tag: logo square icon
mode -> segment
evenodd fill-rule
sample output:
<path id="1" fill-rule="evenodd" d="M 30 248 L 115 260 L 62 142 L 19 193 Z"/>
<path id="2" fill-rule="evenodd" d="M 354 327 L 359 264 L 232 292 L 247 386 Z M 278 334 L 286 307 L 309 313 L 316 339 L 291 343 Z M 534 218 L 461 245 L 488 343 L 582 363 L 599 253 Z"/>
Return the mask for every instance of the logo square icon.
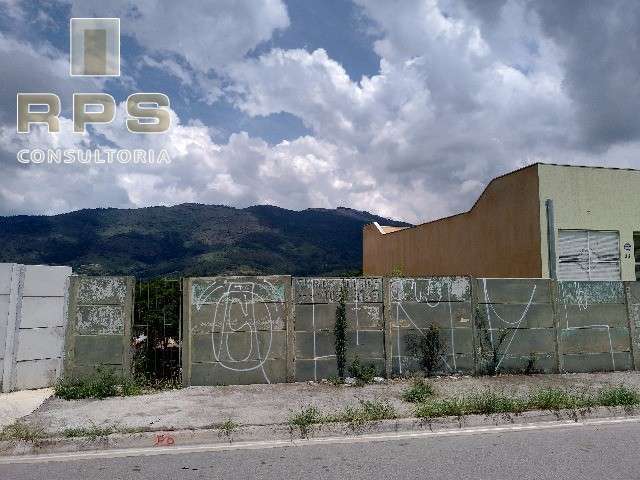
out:
<path id="1" fill-rule="evenodd" d="M 70 76 L 120 76 L 120 18 L 72 18 L 70 22 Z"/>

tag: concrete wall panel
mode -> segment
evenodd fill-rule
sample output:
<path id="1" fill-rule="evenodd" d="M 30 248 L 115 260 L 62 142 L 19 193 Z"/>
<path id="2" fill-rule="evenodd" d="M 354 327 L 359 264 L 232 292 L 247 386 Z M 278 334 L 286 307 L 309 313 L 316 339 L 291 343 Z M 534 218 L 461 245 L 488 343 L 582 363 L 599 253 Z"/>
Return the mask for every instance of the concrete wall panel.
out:
<path id="1" fill-rule="evenodd" d="M 249 318 L 256 324 L 251 327 L 260 331 L 285 330 L 285 309 L 283 303 L 253 303 L 248 311 L 241 311 L 244 306 L 239 303 L 234 303 L 229 306 L 222 300 L 220 303 L 204 303 L 197 308 L 193 309 L 191 318 L 192 326 L 192 334 L 205 334 L 214 331 L 218 332 L 225 328 L 233 330 L 245 330 L 245 324 Z M 226 311 L 228 306 L 231 311 Z"/>
<path id="2" fill-rule="evenodd" d="M 121 305 L 125 303 L 127 298 L 127 277 L 85 277 L 78 283 L 77 298 L 78 305 Z"/>
<path id="3" fill-rule="evenodd" d="M 130 375 L 132 354 L 131 347 L 133 308 L 133 293 L 135 282 L 134 277 L 96 277 L 80 276 L 71 278 L 68 313 L 68 325 L 65 344 L 64 371 L 66 376 L 77 377 L 90 374 L 97 368 L 103 366 L 108 369 Z"/>
<path id="4" fill-rule="evenodd" d="M 294 288 L 294 300 L 296 304 L 336 303 L 339 301 L 342 289 L 344 288 L 346 292 L 346 302 L 353 303 L 381 303 L 383 300 L 383 290 L 382 279 L 378 278 L 296 278 L 293 280 Z"/>
<path id="5" fill-rule="evenodd" d="M 622 370 L 630 368 L 626 357 L 631 350 L 631 339 L 629 317 L 629 312 L 626 305 L 626 294 L 623 282 L 603 282 L 563 281 L 557 283 L 557 297 L 556 304 L 559 334 L 560 369 L 567 372 L 580 371 Z M 615 362 L 619 356 L 624 360 Z M 580 357 L 585 361 L 580 364 Z"/>
<path id="6" fill-rule="evenodd" d="M 362 364 L 373 364 L 377 368 L 384 365 L 383 301 L 384 297 L 382 278 L 294 278 L 293 282 L 295 305 L 295 377 L 297 381 L 318 380 L 336 374 L 335 344 L 334 329 L 338 303 L 344 291 L 347 323 L 347 366 L 357 357 Z"/>
<path id="7" fill-rule="evenodd" d="M 125 326 L 126 317 L 124 305 L 78 305 L 76 320 L 76 334 L 81 335 L 123 335 Z"/>
<path id="8" fill-rule="evenodd" d="M 51 385 L 60 373 L 60 363 L 64 342 L 64 332 L 66 321 L 64 313 L 67 290 L 67 280 L 71 273 L 71 267 L 28 266 L 13 264 L 2 264 L 0 268 L 0 290 L 7 290 L 7 274 L 10 278 L 9 295 L 0 295 L 0 313 L 3 317 L 0 328 L 1 342 L 4 356 L 3 367 L 3 391 L 9 391 L 21 388 L 37 388 Z M 52 361 L 39 361 L 50 358 Z"/>
<path id="9" fill-rule="evenodd" d="M 196 363 L 211 362 L 227 362 L 231 363 L 239 361 L 270 359 L 286 359 L 286 331 L 265 332 L 260 331 L 258 332 L 247 332 L 215 333 L 207 335 L 193 335 L 192 340 L 192 346 L 193 350 L 192 361 Z"/>
<path id="10" fill-rule="evenodd" d="M 470 329 L 472 319 L 470 302 L 440 302 L 435 305 L 430 305 L 423 303 L 401 303 L 397 302 L 391 306 L 389 314 L 391 318 L 392 327 L 427 329 L 429 325 L 434 324 L 441 328 L 459 328 Z"/>
<path id="11" fill-rule="evenodd" d="M 22 301 L 22 317 L 21 328 L 26 328 L 63 327 L 66 323 L 64 316 L 64 307 L 65 297 L 24 297 Z"/>
<path id="12" fill-rule="evenodd" d="M 561 330 L 562 354 L 593 353 L 605 353 L 630 351 L 630 340 L 627 328 L 613 328 L 603 327 L 601 328 L 589 328 L 566 330 Z"/>
<path id="13" fill-rule="evenodd" d="M 274 276 L 260 277 L 248 276 L 244 277 L 216 277 L 187 279 L 185 287 L 184 315 L 185 321 L 185 340 L 183 350 L 183 384 L 188 385 L 203 385 L 265 383 L 281 381 L 293 375 L 293 331 L 288 304 L 291 299 L 291 278 L 286 276 Z"/>
<path id="14" fill-rule="evenodd" d="M 412 336 L 423 336 L 431 325 L 436 325 L 439 329 L 442 351 L 441 360 L 438 370 L 443 373 L 473 372 L 473 363 L 467 360 L 473 357 L 473 323 L 471 280 L 466 277 L 435 277 L 431 278 L 393 278 L 388 280 L 388 313 L 385 319 L 386 327 L 387 370 L 391 373 L 402 374 L 413 372 L 419 369 L 418 361 L 408 352 L 407 343 Z"/>
<path id="15" fill-rule="evenodd" d="M 533 304 L 529 305 L 523 304 L 484 304 L 477 306 L 486 316 L 489 309 L 489 314 L 492 318 L 492 326 L 499 329 L 504 328 L 511 328 L 515 322 L 519 328 L 554 328 L 554 318 L 552 304 Z M 519 317 L 523 317 L 521 321 Z"/>
<path id="16" fill-rule="evenodd" d="M 600 281 L 560 281 L 558 284 L 558 303 L 565 305 L 578 305 L 586 308 L 594 304 L 625 304 L 624 284 L 622 282 Z"/>
<path id="17" fill-rule="evenodd" d="M 551 328 L 546 329 L 508 329 L 504 342 L 500 345 L 499 352 L 503 354 L 514 355 L 545 354 L 553 354 L 555 351 L 555 330 Z"/>
<path id="18" fill-rule="evenodd" d="M 456 276 L 452 277 L 412 278 L 393 278 L 390 282 L 390 300 L 393 302 L 431 302 L 463 302 L 471 300 L 471 290 L 470 279 L 466 277 Z"/>
<path id="19" fill-rule="evenodd" d="M 268 359 L 261 363 L 259 367 L 255 368 L 255 362 L 237 362 L 231 365 L 224 363 L 193 363 L 191 367 L 191 376 L 190 381 L 191 385 L 237 385 L 261 383 L 265 383 L 265 378 L 268 378 L 271 383 L 282 383 L 287 381 L 287 369 L 285 360 L 275 359 Z"/>
<path id="20" fill-rule="evenodd" d="M 55 384 L 61 368 L 61 358 L 53 358 L 55 359 L 31 360 L 18 362 L 16 366 L 16 390 L 33 389 Z"/>
<path id="21" fill-rule="evenodd" d="M 478 303 L 511 304 L 551 304 L 550 283 L 548 280 L 540 279 L 502 279 L 481 278 L 475 279 L 478 296 Z"/>
<path id="22" fill-rule="evenodd" d="M 630 353 L 626 352 L 616 352 L 614 353 L 575 354 L 562 356 L 563 370 L 567 372 L 579 373 L 583 373 L 619 370 L 629 370 L 633 368 L 633 363 Z"/>
<path id="23" fill-rule="evenodd" d="M 542 354 L 528 355 L 512 355 L 514 354 L 505 355 L 500 357 L 501 367 L 504 371 L 512 371 L 534 373 L 556 373 L 556 356 L 553 354 Z"/>
<path id="24" fill-rule="evenodd" d="M 613 327 L 627 328 L 628 324 L 627 309 L 625 305 L 621 304 L 592 304 L 586 308 L 579 305 L 562 305 L 559 309 L 559 324 L 561 328 L 584 327 L 595 325 L 605 325 Z"/>
<path id="25" fill-rule="evenodd" d="M 56 327 L 54 328 L 22 329 L 19 331 L 18 348 L 16 358 L 18 362 L 26 360 L 61 358 L 64 335 L 64 327 Z"/>
<path id="26" fill-rule="evenodd" d="M 12 271 L 14 264 L 10 263 L 0 263 L 0 295 L 9 295 L 11 291 L 11 283 Z"/>
<path id="27" fill-rule="evenodd" d="M 4 357 L 5 344 L 7 331 L 7 323 L 9 312 L 9 295 L 0 295 L 0 358 Z"/>
<path id="28" fill-rule="evenodd" d="M 549 365 L 557 365 L 557 342 L 551 282 L 543 279 L 475 279 L 474 284 L 477 291 L 478 304 L 474 324 L 476 336 L 477 367 L 480 372 L 491 369 L 494 352 L 499 355 L 497 367 L 499 371 L 525 371 L 534 367 L 545 371 L 556 370 Z"/>
<path id="29" fill-rule="evenodd" d="M 66 291 L 66 279 L 70 276 L 72 272 L 70 267 L 58 267 L 35 265 L 26 265 L 23 296 L 50 297 L 65 297 Z"/>
<path id="30" fill-rule="evenodd" d="M 74 355 L 74 360 L 76 365 L 90 366 L 107 365 L 121 365 L 124 352 L 124 346 L 121 338 L 116 335 L 78 335 L 75 340 Z"/>

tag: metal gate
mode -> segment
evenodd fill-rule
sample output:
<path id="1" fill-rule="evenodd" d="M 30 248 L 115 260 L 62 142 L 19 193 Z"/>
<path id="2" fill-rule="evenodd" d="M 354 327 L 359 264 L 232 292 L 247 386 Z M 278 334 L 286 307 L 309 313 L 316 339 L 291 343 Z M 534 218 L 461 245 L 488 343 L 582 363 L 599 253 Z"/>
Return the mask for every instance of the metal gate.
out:
<path id="1" fill-rule="evenodd" d="M 134 358 L 133 364 L 134 374 L 143 377 L 152 384 L 169 384 L 180 385 L 181 378 L 182 312 L 182 279 L 157 278 L 138 282 L 135 291 L 133 338 Z"/>

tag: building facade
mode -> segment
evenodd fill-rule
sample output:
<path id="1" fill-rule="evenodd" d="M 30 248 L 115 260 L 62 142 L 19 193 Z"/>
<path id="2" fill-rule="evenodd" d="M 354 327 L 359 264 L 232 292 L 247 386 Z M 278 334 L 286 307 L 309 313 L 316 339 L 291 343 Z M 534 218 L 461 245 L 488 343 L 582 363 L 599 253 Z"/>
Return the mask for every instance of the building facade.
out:
<path id="1" fill-rule="evenodd" d="M 491 180 L 470 211 L 412 227 L 398 228 L 369 224 L 363 229 L 363 274 L 370 275 L 469 275 L 478 277 L 535 278 L 557 278 L 561 280 L 640 280 L 640 170 L 542 164 L 535 164 Z"/>

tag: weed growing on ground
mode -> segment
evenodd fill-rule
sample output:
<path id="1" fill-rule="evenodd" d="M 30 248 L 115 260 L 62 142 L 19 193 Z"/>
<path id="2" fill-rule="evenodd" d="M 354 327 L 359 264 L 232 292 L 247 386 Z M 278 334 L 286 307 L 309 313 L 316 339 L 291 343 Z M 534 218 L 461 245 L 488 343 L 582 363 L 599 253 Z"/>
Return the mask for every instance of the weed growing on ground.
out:
<path id="1" fill-rule="evenodd" d="M 55 395 L 66 400 L 89 398 L 101 399 L 114 396 L 130 396 L 142 394 L 142 386 L 139 380 L 116 375 L 112 370 L 98 368 L 95 373 L 87 376 L 74 378 L 66 377 L 59 380 L 54 387 Z"/>
<path id="2" fill-rule="evenodd" d="M 336 386 L 344 385 L 344 379 L 334 375 L 330 376 L 329 376 L 327 380 L 331 385 Z"/>
<path id="3" fill-rule="evenodd" d="M 435 393 L 434 387 L 430 383 L 426 382 L 423 378 L 415 378 L 413 381 L 411 386 L 404 390 L 401 394 L 402 399 L 407 402 L 414 403 L 420 403 L 425 402 L 428 398 L 433 396 Z"/>
<path id="4" fill-rule="evenodd" d="M 377 374 L 375 365 L 371 364 L 366 365 L 361 363 L 357 355 L 349 367 L 349 375 L 356 379 L 356 385 L 361 386 L 372 383 L 374 378 Z"/>
<path id="5" fill-rule="evenodd" d="M 232 434 L 239 428 L 239 424 L 235 422 L 231 419 L 229 418 L 219 426 L 219 428 L 222 434 L 223 434 L 227 437 L 231 437 Z"/>
<path id="6" fill-rule="evenodd" d="M 632 407 L 640 404 L 640 392 L 621 385 L 614 387 L 605 387 L 595 392 L 581 391 L 572 391 L 556 388 L 539 389 L 523 397 L 488 391 L 445 399 L 429 400 L 420 404 L 416 409 L 416 416 L 425 419 L 447 416 L 460 416 L 475 414 L 485 414 L 512 413 L 517 414 L 531 410 L 552 410 L 556 411 L 566 409 L 575 411 L 587 409 L 598 406 L 617 406 Z"/>
<path id="7" fill-rule="evenodd" d="M 92 441 L 102 438 L 117 432 L 116 428 L 112 426 L 101 427 L 94 425 L 90 427 L 86 427 L 68 428 L 62 431 L 62 437 L 70 438 L 85 437 Z"/>
<path id="8" fill-rule="evenodd" d="M 346 407 L 343 412 L 328 418 L 327 421 L 343 422 L 347 422 L 352 429 L 355 430 L 364 426 L 367 422 L 398 418 L 394 407 L 387 401 L 382 401 L 376 400 L 370 401 L 360 400 L 359 406 L 353 407 Z"/>
<path id="9" fill-rule="evenodd" d="M 629 388 L 623 385 L 619 385 L 612 387 L 603 387 L 598 393 L 596 399 L 597 404 L 603 406 L 634 406 L 640 404 L 640 392 Z"/>
<path id="10" fill-rule="evenodd" d="M 289 417 L 288 422 L 289 428 L 292 434 L 297 429 L 299 430 L 301 437 L 307 438 L 313 426 L 313 425 L 321 423 L 325 420 L 316 406 L 308 406 L 303 408 L 298 412 L 293 414 Z"/>
<path id="11" fill-rule="evenodd" d="M 20 422 L 16 422 L 3 428 L 0 432 L 0 440 L 5 441 L 23 441 L 36 444 L 47 436 L 45 430 L 41 427 L 35 426 Z"/>

